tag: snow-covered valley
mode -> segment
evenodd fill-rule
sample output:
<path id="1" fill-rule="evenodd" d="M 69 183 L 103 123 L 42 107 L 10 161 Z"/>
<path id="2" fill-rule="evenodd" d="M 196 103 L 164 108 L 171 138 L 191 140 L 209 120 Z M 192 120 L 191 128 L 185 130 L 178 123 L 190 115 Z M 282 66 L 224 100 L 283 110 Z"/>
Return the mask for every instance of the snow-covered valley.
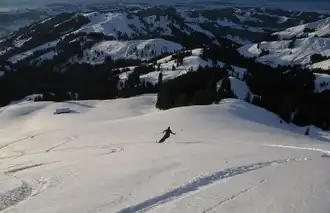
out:
<path id="1" fill-rule="evenodd" d="M 296 212 L 327 212 L 330 208 L 328 200 L 330 175 L 329 158 L 330 154 L 329 135 L 314 127 L 310 128 L 310 136 L 304 136 L 305 128 L 299 127 L 283 122 L 274 114 L 239 100 L 225 99 L 219 105 L 185 107 L 164 111 L 155 109 L 156 95 L 143 95 L 135 98 L 100 101 L 41 102 L 37 103 L 21 102 L 1 108 L 0 119 L 0 170 L 0 209 L 7 213 L 12 212 L 66 212 L 70 213 L 109 212 Z M 169 126 L 177 133 L 162 145 L 155 142 L 161 137 L 161 131 Z M 73 113 L 54 115 L 56 108 L 70 108 Z"/>

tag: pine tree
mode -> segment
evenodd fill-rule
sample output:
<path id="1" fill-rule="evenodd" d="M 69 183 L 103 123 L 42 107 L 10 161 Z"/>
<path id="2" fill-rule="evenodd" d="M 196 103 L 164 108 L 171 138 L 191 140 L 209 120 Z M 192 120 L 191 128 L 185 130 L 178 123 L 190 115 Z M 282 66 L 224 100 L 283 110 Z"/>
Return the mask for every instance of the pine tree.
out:
<path id="1" fill-rule="evenodd" d="M 173 63 L 172 67 L 172 71 L 175 71 L 176 69 L 175 65 Z"/>
<path id="2" fill-rule="evenodd" d="M 292 49 L 295 48 L 296 39 L 294 39 L 289 43 L 288 48 Z"/>
<path id="3" fill-rule="evenodd" d="M 174 106 L 177 107 L 184 106 L 188 106 L 188 99 L 186 93 L 182 93 L 175 101 Z"/>
<path id="4" fill-rule="evenodd" d="M 244 97 L 245 102 L 250 103 L 251 101 L 251 95 L 249 91 L 246 95 L 245 99 Z"/>

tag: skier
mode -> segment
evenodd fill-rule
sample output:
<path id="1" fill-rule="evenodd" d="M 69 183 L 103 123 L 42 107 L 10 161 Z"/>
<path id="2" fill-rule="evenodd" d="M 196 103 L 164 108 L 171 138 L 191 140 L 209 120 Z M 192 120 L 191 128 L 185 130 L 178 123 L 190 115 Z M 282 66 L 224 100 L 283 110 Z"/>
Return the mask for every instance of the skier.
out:
<path id="1" fill-rule="evenodd" d="M 167 129 L 162 132 L 162 133 L 166 133 L 165 134 L 163 137 L 158 143 L 163 143 L 166 139 L 170 137 L 170 134 L 174 135 L 177 133 L 173 133 L 171 129 L 170 128 L 169 126 Z"/>

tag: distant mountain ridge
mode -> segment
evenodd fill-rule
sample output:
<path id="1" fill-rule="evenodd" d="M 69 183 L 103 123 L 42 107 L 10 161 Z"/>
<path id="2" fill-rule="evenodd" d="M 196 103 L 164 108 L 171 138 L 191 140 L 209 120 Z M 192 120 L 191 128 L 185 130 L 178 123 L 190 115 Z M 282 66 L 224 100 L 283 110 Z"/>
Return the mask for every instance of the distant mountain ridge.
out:
<path id="1" fill-rule="evenodd" d="M 184 1 L 178 0 L 163 2 L 151 1 L 147 0 L 143 1 L 113 1 L 97 0 L 89 1 L 73 0 L 69 1 L 55 0 L 51 0 L 41 1 L 37 0 L 21 1 L 23 0 L 15 1 L 4 0 L 0 2 L 0 38 L 16 30 L 20 27 L 27 25 L 44 18 L 66 12 L 84 12 L 96 10 L 103 10 L 111 8 L 138 7 L 142 7 L 142 8 L 159 5 L 173 6 L 179 8 L 192 8 L 209 9 L 225 7 L 243 7 L 266 8 L 271 8 L 275 9 L 280 8 L 284 10 L 303 11 L 326 13 L 330 14 L 330 7 L 326 0 L 318 0 L 316 5 L 314 1 L 309 0 L 301 1 L 297 5 L 294 0 L 284 1 L 265 0 L 259 1 L 251 1 L 247 0 L 235 1 L 226 0 L 208 1 L 207 2 L 198 0 Z"/>

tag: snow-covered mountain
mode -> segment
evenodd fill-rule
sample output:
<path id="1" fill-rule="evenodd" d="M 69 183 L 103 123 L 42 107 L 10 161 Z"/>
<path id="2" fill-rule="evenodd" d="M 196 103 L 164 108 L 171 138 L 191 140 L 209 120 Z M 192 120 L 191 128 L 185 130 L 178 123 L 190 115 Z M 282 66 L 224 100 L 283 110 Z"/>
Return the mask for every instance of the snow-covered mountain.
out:
<path id="1" fill-rule="evenodd" d="M 0 51 L 3 59 L 16 58 L 21 58 L 20 55 L 31 56 L 28 52 L 36 55 L 34 59 L 38 59 L 42 54 L 47 54 L 44 58 L 48 59 L 54 50 L 59 42 L 64 40 L 69 43 L 80 41 L 85 37 L 84 43 L 89 43 L 82 49 L 90 49 L 90 43 L 97 45 L 97 40 L 104 40 L 108 41 L 117 40 L 136 40 L 157 39 L 162 38 L 179 43 L 185 47 L 192 46 L 210 44 L 222 44 L 227 40 L 236 45 L 246 44 L 261 39 L 270 33 L 275 32 L 308 20 L 313 20 L 317 21 L 321 18 L 320 14 L 309 12 L 304 12 L 298 13 L 287 11 L 271 9 L 237 8 L 208 9 L 200 10 L 177 10 L 173 8 L 151 7 L 144 9 L 140 9 L 132 8 L 82 13 L 63 13 L 54 17 L 47 18 L 43 20 L 21 29 L 4 38 L 0 42 Z M 51 46 L 44 48 L 49 42 L 53 42 Z"/>
<path id="2" fill-rule="evenodd" d="M 248 44 L 240 48 L 238 52 L 247 57 L 256 57 L 259 62 L 271 65 L 271 66 L 286 65 L 303 65 L 315 69 L 329 70 L 330 66 L 329 62 L 330 56 L 330 18 L 326 18 L 321 20 L 292 27 L 283 31 L 272 33 L 273 37 L 279 39 L 274 41 L 265 41 L 258 43 Z"/>
<path id="3" fill-rule="evenodd" d="M 68 213 L 111 212 L 227 212 L 290 212 L 293 208 L 308 212 L 322 213 L 328 211 L 330 191 L 328 184 L 330 178 L 329 161 L 330 149 L 329 144 L 321 141 L 329 141 L 329 135 L 315 128 L 310 128 L 310 136 L 302 136 L 307 128 L 300 128 L 290 124 L 282 123 L 276 115 L 242 101 L 226 99 L 218 105 L 185 107 L 159 112 L 154 106 L 156 95 L 145 95 L 133 98 L 103 101 L 43 102 L 36 103 L 22 102 L 1 108 L 0 121 L 1 172 L 0 177 L 0 209 L 6 212 L 59 212 Z M 155 143 L 162 136 L 160 132 L 169 125 L 176 134 L 163 144 Z M 52 114 L 59 108 L 70 108 L 73 113 L 57 115 Z"/>
<path id="4" fill-rule="evenodd" d="M 274 33 L 273 35 L 277 35 L 280 39 L 291 39 L 295 38 L 312 37 L 329 37 L 330 33 L 330 17 L 327 17 L 329 18 L 319 20 L 315 22 L 312 22 L 292 27 L 287 29 L 283 31 Z"/>
<path id="5" fill-rule="evenodd" d="M 329 15 L 330 10 L 329 6 L 325 0 L 318 0 L 316 4 L 313 0 L 305 0 L 296 4 L 296 0 L 282 1 L 277 1 L 273 0 L 261 1 L 251 0 L 227 1 L 223 0 L 217 1 L 208 1 L 208 2 L 197 0 L 187 2 L 185 1 L 177 0 L 166 2 L 149 1 L 141 0 L 132 2 L 130 1 L 120 1 L 98 0 L 89 1 L 73 0 L 66 1 L 62 0 L 2 0 L 0 3 L 0 37 L 8 34 L 23 26 L 28 25 L 42 18 L 48 17 L 62 13 L 70 12 L 86 12 L 96 10 L 108 10 L 112 8 L 125 8 L 129 7 L 134 8 L 142 8 L 159 5 L 159 4 L 183 8 L 200 8 L 209 9 L 227 7 L 240 7 L 244 8 L 248 7 L 261 8 L 272 8 L 275 10 L 280 11 L 276 8 L 298 11 L 305 11 L 312 14 L 316 12 L 328 13 Z M 284 22 L 291 18 L 291 15 L 281 13 L 279 22 Z M 296 12 L 292 14 L 300 16 L 300 12 Z"/>

